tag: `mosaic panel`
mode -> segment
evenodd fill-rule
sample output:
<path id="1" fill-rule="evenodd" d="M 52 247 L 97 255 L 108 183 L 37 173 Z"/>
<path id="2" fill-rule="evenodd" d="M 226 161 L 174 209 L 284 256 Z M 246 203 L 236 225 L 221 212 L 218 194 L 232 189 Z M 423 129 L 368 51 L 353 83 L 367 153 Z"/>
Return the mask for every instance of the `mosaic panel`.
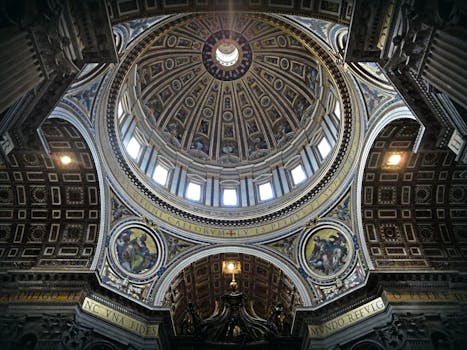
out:
<path id="1" fill-rule="evenodd" d="M 151 270 L 155 265 L 158 259 L 159 252 L 154 239 L 144 231 L 138 228 L 134 228 L 125 230 L 119 234 L 114 245 L 111 249 L 115 251 L 119 265 L 126 271 L 129 273 L 137 274 L 144 273 Z"/>
<path id="2" fill-rule="evenodd" d="M 305 257 L 311 270 L 316 274 L 320 276 L 325 276 L 337 273 L 343 269 L 348 257 L 348 242 L 342 234 L 334 229 L 322 229 L 314 234 L 312 238 L 308 239 L 305 245 Z"/>

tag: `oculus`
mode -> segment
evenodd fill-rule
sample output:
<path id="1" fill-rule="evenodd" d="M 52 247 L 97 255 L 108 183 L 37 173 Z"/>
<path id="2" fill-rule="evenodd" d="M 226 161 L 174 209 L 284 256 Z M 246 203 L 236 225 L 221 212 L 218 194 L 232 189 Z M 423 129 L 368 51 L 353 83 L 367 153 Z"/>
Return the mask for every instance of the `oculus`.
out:
<path id="1" fill-rule="evenodd" d="M 216 58 L 217 62 L 223 66 L 228 67 L 232 66 L 233 65 L 238 61 L 239 55 L 239 51 L 238 49 L 233 43 L 229 42 L 223 42 L 216 50 Z"/>
<path id="2" fill-rule="evenodd" d="M 204 66 L 209 73 L 216 79 L 224 81 L 230 81 L 238 79 L 245 75 L 249 69 L 252 62 L 253 56 L 250 46 L 246 38 L 241 34 L 237 32 L 229 30 L 221 30 L 209 36 L 205 42 L 202 52 L 202 58 Z"/>

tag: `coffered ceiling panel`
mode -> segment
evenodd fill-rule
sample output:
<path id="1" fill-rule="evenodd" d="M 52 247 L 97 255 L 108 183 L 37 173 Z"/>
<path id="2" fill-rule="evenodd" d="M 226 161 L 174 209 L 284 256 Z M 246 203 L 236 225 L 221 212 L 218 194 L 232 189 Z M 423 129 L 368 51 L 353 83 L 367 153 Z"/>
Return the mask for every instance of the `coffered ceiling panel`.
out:
<path id="1" fill-rule="evenodd" d="M 222 273 L 222 261 L 235 260 L 240 262 L 242 271 L 235 276 L 238 283 L 238 290 L 246 294 L 255 311 L 260 317 L 270 319 L 276 305 L 282 304 L 286 314 L 291 314 L 293 307 L 301 304 L 300 297 L 290 279 L 278 268 L 269 262 L 254 256 L 242 254 L 224 253 L 206 257 L 193 263 L 186 268 L 173 280 L 166 296 L 167 302 L 171 304 L 174 312 L 174 323 L 179 326 L 187 312 L 189 303 L 194 304 L 197 312 L 201 318 L 207 318 L 213 313 L 216 304 L 222 296 L 230 291 L 229 285 L 233 275 Z"/>
<path id="2" fill-rule="evenodd" d="M 415 121 L 405 119 L 391 123 L 383 129 L 375 141 L 368 157 L 362 184 L 362 214 L 366 240 L 373 262 L 378 269 L 466 269 L 467 243 L 467 193 L 466 176 L 467 166 L 455 162 L 455 155 L 448 150 L 437 149 L 430 139 L 429 135 L 425 136 L 417 153 L 411 152 L 418 133 L 419 124 Z M 400 156 L 400 164 L 391 165 L 390 156 Z"/>
<path id="3" fill-rule="evenodd" d="M 100 194 L 97 175 L 92 155 L 85 141 L 75 127 L 64 121 L 56 119 L 49 119 L 41 127 L 50 150 L 50 154 L 41 150 L 33 151 L 14 151 L 9 154 L 5 164 L 0 165 L 0 269 L 17 268 L 25 269 L 34 268 L 65 268 L 76 269 L 89 268 L 93 259 L 98 239 L 100 212 Z"/>

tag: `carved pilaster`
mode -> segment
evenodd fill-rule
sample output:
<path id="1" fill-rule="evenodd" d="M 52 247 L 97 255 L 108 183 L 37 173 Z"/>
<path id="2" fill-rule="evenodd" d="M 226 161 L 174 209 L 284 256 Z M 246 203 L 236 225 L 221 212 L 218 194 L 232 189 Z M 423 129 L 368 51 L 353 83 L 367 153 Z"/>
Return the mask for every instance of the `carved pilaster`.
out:
<path id="1" fill-rule="evenodd" d="M 467 76 L 463 67 L 467 57 L 463 48 L 467 48 L 465 17 L 466 6 L 456 2 L 448 2 L 413 0 L 376 1 L 358 0 L 355 5 L 345 58 L 347 62 L 360 61 L 369 61 L 378 62 L 412 111 L 427 128 L 428 134 L 435 134 L 435 143 L 437 147 L 446 147 L 455 129 L 464 136 L 467 116 L 459 117 L 465 110 L 467 103 L 466 83 Z M 457 102 L 460 108 L 453 105 L 450 100 Z M 463 159 L 462 154 L 459 159 Z"/>
<path id="2" fill-rule="evenodd" d="M 0 75 L 4 83 L 0 89 L 0 132 L 0 136 L 9 131 L 15 147 L 22 148 L 37 149 L 40 145 L 37 130 L 47 117 L 85 63 L 108 63 L 118 61 L 105 3 L 98 0 L 88 1 L 70 1 L 24 2 L 16 8 L 4 7 L 2 16 L 11 20 L 5 28 L 0 29 L 0 57 L 2 61 Z"/>

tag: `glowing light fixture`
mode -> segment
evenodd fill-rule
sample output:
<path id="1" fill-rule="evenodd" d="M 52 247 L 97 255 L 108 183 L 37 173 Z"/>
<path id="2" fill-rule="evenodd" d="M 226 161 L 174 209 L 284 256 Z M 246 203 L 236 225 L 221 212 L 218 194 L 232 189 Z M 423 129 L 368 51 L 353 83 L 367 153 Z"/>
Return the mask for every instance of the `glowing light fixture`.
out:
<path id="1" fill-rule="evenodd" d="M 63 155 L 65 156 L 61 156 L 60 160 L 63 165 L 67 165 L 71 163 L 72 161 L 71 157 L 67 155 Z"/>
<path id="2" fill-rule="evenodd" d="M 237 260 L 227 260 L 222 262 L 222 269 L 223 273 L 227 274 L 231 274 L 233 273 L 237 274 L 241 272 L 241 262 Z"/>
<path id="3" fill-rule="evenodd" d="M 386 164 L 390 166 L 394 166 L 399 165 L 402 159 L 402 156 L 399 154 L 393 154 L 388 157 Z"/>
<path id="4" fill-rule="evenodd" d="M 222 269 L 223 273 L 228 274 L 232 274 L 232 280 L 230 283 L 230 288 L 234 291 L 237 289 L 238 285 L 237 281 L 235 279 L 235 274 L 237 274 L 241 273 L 241 265 L 240 261 L 234 260 L 228 260 L 222 262 Z"/>
<path id="5" fill-rule="evenodd" d="M 391 171 L 400 169 L 403 165 L 406 159 L 406 155 L 405 152 L 389 152 L 384 155 L 383 161 L 381 167 L 385 170 L 391 170 Z"/>

